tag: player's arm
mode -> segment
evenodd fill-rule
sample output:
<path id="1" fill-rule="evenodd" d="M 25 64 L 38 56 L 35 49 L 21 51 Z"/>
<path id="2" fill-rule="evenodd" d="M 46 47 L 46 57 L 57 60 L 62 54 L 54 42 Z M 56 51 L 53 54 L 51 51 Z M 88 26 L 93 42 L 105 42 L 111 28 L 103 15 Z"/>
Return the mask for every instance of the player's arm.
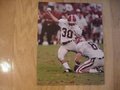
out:
<path id="1" fill-rule="evenodd" d="M 84 46 L 85 46 L 84 43 L 78 43 L 76 46 L 76 50 L 77 52 L 75 56 L 74 62 L 75 60 L 76 64 L 80 65 L 79 64 L 81 63 L 82 58 L 84 54 L 83 53 L 85 49 Z"/>
<path id="2" fill-rule="evenodd" d="M 59 22 L 58 18 L 57 18 L 49 11 L 47 11 L 47 14 L 51 17 L 54 22 L 58 23 Z"/>
<path id="3" fill-rule="evenodd" d="M 75 33 L 76 38 L 75 39 L 76 43 L 78 43 L 83 39 L 82 34 L 82 30 L 81 29 L 77 27 L 74 33 Z"/>
<path id="4" fill-rule="evenodd" d="M 81 53 L 77 53 L 74 60 L 77 65 L 80 65 L 81 61 L 80 62 L 82 55 Z"/>
<path id="5" fill-rule="evenodd" d="M 80 26 L 76 25 L 75 30 L 74 32 L 77 37 L 81 37 L 82 36 L 82 32 L 83 30 L 78 27 Z"/>

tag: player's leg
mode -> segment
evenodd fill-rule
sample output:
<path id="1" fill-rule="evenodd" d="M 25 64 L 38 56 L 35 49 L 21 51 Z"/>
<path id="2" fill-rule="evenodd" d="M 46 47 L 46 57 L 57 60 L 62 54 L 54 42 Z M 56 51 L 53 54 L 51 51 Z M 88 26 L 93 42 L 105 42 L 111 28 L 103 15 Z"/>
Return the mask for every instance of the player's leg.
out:
<path id="1" fill-rule="evenodd" d="M 102 33 L 103 34 L 101 25 L 99 28 L 98 26 L 98 34 L 99 32 L 98 37 L 98 43 L 101 44 L 102 42 L 103 37 Z"/>
<path id="2" fill-rule="evenodd" d="M 103 32 L 100 32 L 100 44 L 103 44 Z"/>
<path id="3" fill-rule="evenodd" d="M 61 46 L 58 51 L 58 58 L 59 60 L 62 64 L 66 72 L 70 72 L 71 70 L 67 62 L 64 57 L 65 57 L 66 53 L 67 55 L 68 50 L 65 49 L 64 46 Z"/>
<path id="4" fill-rule="evenodd" d="M 77 53 L 74 60 L 75 62 L 74 70 L 75 72 L 78 67 L 79 67 L 80 63 L 80 59 L 81 55 L 78 55 L 81 53 Z"/>
<path id="5" fill-rule="evenodd" d="M 77 49 L 76 51 L 76 43 L 73 41 L 68 44 L 64 46 L 66 47 L 64 48 L 67 48 L 67 50 L 71 51 L 76 53 Z M 73 68 L 77 68 L 80 64 L 80 59 L 79 52 L 75 57 L 74 62 L 75 60 L 75 67 Z"/>
<path id="6" fill-rule="evenodd" d="M 76 73 L 80 73 L 89 72 L 90 69 L 93 69 L 94 65 L 94 63 L 95 59 L 90 59 L 86 61 L 82 64 L 80 65 L 79 66 L 75 71 Z"/>
<path id="7" fill-rule="evenodd" d="M 104 59 L 96 59 L 95 62 L 94 66 L 97 70 L 99 72 L 104 72 Z"/>
<path id="8" fill-rule="evenodd" d="M 97 70 L 96 67 L 103 67 L 104 66 L 104 62 L 102 58 L 102 60 L 96 59 L 90 59 L 86 61 L 82 64 L 76 69 L 76 73 L 80 73 L 87 72 L 92 73 L 96 73 L 101 72 Z"/>
<path id="9" fill-rule="evenodd" d="M 53 32 L 52 36 L 52 40 L 54 45 L 58 44 L 57 43 L 57 33 L 59 29 L 60 31 L 60 27 L 56 24 L 54 24 L 52 25 L 53 29 L 52 34 Z"/>
<path id="10" fill-rule="evenodd" d="M 46 32 L 46 24 L 44 22 L 43 24 L 41 32 L 40 39 L 40 40 L 39 44 L 43 45 L 42 44 L 44 40 L 44 36 Z"/>
<path id="11" fill-rule="evenodd" d="M 42 25 L 39 21 L 38 26 L 38 45 L 40 42 L 40 37 L 42 29 Z"/>
<path id="12" fill-rule="evenodd" d="M 96 27 L 95 32 L 95 43 L 100 44 L 100 38 L 101 28 L 100 27 Z"/>
<path id="13" fill-rule="evenodd" d="M 100 27 L 98 27 L 96 33 L 96 38 L 97 44 L 100 44 Z"/>
<path id="14" fill-rule="evenodd" d="M 92 35 L 92 39 L 94 43 L 97 43 L 97 33 L 96 35 L 97 31 L 97 27 L 94 26 L 93 28 Z"/>
<path id="15" fill-rule="evenodd" d="M 53 31 L 52 24 L 48 26 L 47 29 L 47 41 L 49 45 L 53 44 L 52 37 Z"/>

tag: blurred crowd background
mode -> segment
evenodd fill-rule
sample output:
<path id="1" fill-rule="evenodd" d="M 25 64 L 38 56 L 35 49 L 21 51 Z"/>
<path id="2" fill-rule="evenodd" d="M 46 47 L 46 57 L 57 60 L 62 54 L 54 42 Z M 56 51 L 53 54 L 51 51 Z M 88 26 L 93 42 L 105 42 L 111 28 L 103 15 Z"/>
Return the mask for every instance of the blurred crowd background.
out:
<path id="1" fill-rule="evenodd" d="M 103 32 L 102 15 L 102 4 L 88 3 L 68 3 L 44 2 L 39 2 L 38 5 L 38 11 L 39 9 L 38 18 L 38 44 L 41 45 L 54 45 L 58 44 L 58 40 L 60 32 L 60 28 L 50 17 L 46 12 L 47 9 L 49 8 L 53 15 L 59 19 L 64 18 L 69 15 L 71 14 L 75 14 L 77 19 L 77 23 L 79 26 L 83 31 L 83 36 L 91 38 L 94 42 L 99 44 L 103 43 Z"/>

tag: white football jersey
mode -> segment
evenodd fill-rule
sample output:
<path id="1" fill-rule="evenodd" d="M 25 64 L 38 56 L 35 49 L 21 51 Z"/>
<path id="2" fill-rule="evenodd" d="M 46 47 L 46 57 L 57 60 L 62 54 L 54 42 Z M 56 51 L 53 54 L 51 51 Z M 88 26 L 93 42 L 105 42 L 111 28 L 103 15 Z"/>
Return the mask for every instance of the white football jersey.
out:
<path id="1" fill-rule="evenodd" d="M 61 30 L 60 40 L 61 44 L 62 42 L 66 42 L 71 40 L 75 40 L 76 35 L 77 36 L 81 36 L 82 32 L 82 30 L 78 27 L 80 26 L 76 25 L 72 26 L 68 25 L 68 23 L 67 19 L 60 19 L 58 25 L 59 25 Z"/>
<path id="2" fill-rule="evenodd" d="M 83 55 L 89 57 L 87 58 L 92 58 L 96 57 L 99 58 L 104 57 L 104 54 L 102 50 L 100 49 L 99 48 L 96 44 L 91 41 L 86 41 L 78 43 L 76 47 L 77 51 L 78 52 L 79 52 Z"/>

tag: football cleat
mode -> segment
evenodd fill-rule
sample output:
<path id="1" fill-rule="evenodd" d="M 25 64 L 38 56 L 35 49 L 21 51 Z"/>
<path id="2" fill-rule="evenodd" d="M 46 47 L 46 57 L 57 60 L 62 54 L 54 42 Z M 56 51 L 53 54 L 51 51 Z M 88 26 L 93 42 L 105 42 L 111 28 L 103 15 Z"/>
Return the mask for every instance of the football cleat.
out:
<path id="1" fill-rule="evenodd" d="M 74 67 L 74 71 L 76 71 L 79 66 L 80 65 L 75 65 Z"/>
<path id="2" fill-rule="evenodd" d="M 74 71 L 70 69 L 66 69 L 64 72 L 69 73 Z"/>
<path id="3" fill-rule="evenodd" d="M 101 73 L 104 73 L 104 71 L 102 67 L 96 67 L 96 70 Z"/>

